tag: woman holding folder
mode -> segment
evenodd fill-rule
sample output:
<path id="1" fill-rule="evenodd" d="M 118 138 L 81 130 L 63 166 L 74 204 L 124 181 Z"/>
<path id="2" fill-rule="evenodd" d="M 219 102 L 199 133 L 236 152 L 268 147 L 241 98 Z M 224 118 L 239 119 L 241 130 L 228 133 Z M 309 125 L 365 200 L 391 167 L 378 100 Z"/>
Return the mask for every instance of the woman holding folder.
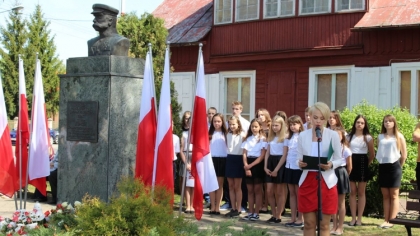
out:
<path id="1" fill-rule="evenodd" d="M 337 213 L 338 196 L 337 191 L 337 178 L 333 170 L 341 165 L 341 145 L 338 133 L 332 130 L 325 128 L 325 124 L 330 116 L 330 109 L 325 103 L 317 102 L 310 108 L 309 112 L 311 119 L 312 128 L 300 133 L 298 143 L 298 164 L 303 170 L 299 183 L 298 200 L 298 211 L 303 213 L 304 223 L 304 235 L 315 235 L 317 222 L 318 198 L 317 192 L 318 188 L 317 171 L 318 173 L 318 141 L 319 143 L 319 155 L 321 158 L 321 176 L 322 208 L 322 220 L 320 223 L 320 235 L 330 235 L 329 223 L 332 215 Z M 321 139 L 317 136 L 317 132 Z"/>

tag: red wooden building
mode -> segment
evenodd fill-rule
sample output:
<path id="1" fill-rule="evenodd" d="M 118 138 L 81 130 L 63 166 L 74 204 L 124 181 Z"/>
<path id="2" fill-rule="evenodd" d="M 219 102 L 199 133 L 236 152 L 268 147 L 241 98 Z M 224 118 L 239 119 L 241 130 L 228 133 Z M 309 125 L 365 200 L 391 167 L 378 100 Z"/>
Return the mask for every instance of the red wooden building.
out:
<path id="1" fill-rule="evenodd" d="M 203 49 L 207 88 L 208 106 L 213 106 L 225 114 L 230 115 L 230 103 L 235 100 L 243 101 L 244 115 L 253 118 L 257 108 L 267 108 L 271 114 L 278 110 L 284 110 L 288 115 L 297 114 L 303 116 L 304 110 L 307 106 L 317 101 L 326 102 L 332 109 L 341 110 L 345 107 L 350 107 L 364 100 L 383 108 L 388 108 L 399 105 L 409 108 L 412 114 L 416 115 L 420 113 L 419 79 L 420 75 L 420 1 L 414 0 L 181 0 L 166 0 L 152 13 L 156 16 L 164 19 L 169 30 L 168 39 L 171 43 L 171 64 L 176 70 L 170 77 L 175 83 L 183 110 L 191 110 L 191 106 L 198 52 L 198 43 L 204 43 Z"/>

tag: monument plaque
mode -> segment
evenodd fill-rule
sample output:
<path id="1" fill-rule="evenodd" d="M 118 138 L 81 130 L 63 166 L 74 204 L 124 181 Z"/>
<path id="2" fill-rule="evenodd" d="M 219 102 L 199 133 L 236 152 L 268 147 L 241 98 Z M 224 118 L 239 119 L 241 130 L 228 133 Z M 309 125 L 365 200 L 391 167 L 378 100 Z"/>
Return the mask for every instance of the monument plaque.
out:
<path id="1" fill-rule="evenodd" d="M 67 141 L 79 141 L 97 143 L 98 141 L 98 113 L 99 101 L 68 101 L 67 106 Z"/>

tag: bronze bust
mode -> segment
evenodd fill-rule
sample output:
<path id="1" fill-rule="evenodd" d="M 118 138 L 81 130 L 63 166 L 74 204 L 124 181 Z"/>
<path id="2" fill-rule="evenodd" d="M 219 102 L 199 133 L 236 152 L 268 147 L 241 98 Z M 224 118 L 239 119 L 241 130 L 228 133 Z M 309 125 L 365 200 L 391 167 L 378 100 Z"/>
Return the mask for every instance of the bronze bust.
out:
<path id="1" fill-rule="evenodd" d="M 92 6 L 93 10 L 92 14 L 94 15 L 93 25 L 92 25 L 95 30 L 99 32 L 99 36 L 91 39 L 87 42 L 88 44 L 88 56 L 116 55 L 117 56 L 127 56 L 129 48 L 130 43 L 128 39 L 118 34 L 116 29 L 117 17 L 119 10 L 109 6 L 102 4 L 95 4 Z"/>

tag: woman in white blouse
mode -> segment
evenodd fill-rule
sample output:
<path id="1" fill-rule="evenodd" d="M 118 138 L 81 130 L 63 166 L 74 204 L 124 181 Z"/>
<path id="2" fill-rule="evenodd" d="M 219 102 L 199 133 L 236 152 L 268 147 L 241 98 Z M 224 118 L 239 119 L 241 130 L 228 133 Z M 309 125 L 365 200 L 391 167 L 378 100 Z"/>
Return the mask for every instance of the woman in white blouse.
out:
<path id="1" fill-rule="evenodd" d="M 333 170 L 342 165 L 341 145 L 338 133 L 332 130 L 325 128 L 326 121 L 330 116 L 330 109 L 325 103 L 317 102 L 311 108 L 309 112 L 311 117 L 311 123 L 313 127 L 300 133 L 298 141 L 298 163 L 300 168 L 307 168 L 307 163 L 303 162 L 303 156 L 308 156 L 308 158 L 318 158 L 318 139 L 316 135 L 316 128 L 319 127 L 322 134 L 322 140 L 319 144 L 319 153 L 320 157 L 327 157 L 332 146 L 333 153 L 329 161 L 325 164 L 319 164 L 322 170 L 321 175 L 322 207 L 322 220 L 320 223 L 320 235 L 330 235 L 329 223 L 332 215 L 337 213 L 338 200 L 337 185 L 338 178 Z M 318 196 L 317 192 L 318 186 L 318 179 L 317 181 L 318 170 L 312 170 L 304 169 L 299 182 L 298 201 L 298 211 L 303 213 L 304 223 L 304 235 L 315 235 L 316 223 L 317 225 Z"/>
<path id="2" fill-rule="evenodd" d="M 406 142 L 404 136 L 399 131 L 395 117 L 391 115 L 386 115 L 383 119 L 381 133 L 378 137 L 377 146 L 378 144 L 376 158 L 379 163 L 379 172 L 378 179 L 383 198 L 384 222 L 379 227 L 384 229 L 392 227 L 393 225 L 389 223 L 389 220 L 395 218 L 397 214 L 399 206 L 399 188 L 401 184 L 402 172 L 402 167 L 404 164 L 407 157 Z"/>

